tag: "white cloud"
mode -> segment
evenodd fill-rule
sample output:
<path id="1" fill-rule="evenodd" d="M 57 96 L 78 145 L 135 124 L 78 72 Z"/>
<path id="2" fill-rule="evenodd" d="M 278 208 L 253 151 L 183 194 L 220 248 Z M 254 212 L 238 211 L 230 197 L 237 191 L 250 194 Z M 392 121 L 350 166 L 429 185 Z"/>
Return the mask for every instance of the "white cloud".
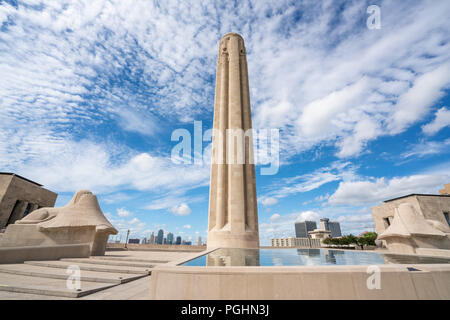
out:
<path id="1" fill-rule="evenodd" d="M 165 196 L 155 199 L 151 203 L 147 204 L 144 208 L 150 210 L 156 210 L 169 209 L 173 208 L 173 203 L 196 203 L 200 202 L 205 201 L 205 196 L 178 196 L 179 192 L 174 191 L 172 191 Z"/>
<path id="2" fill-rule="evenodd" d="M 110 192 L 126 188 L 159 192 L 175 189 L 179 192 L 196 187 L 208 184 L 209 176 L 209 167 L 203 166 L 176 165 L 171 162 L 170 158 L 152 155 L 148 153 L 137 153 L 126 148 L 121 148 L 113 144 L 103 144 L 86 141 L 60 141 L 50 142 L 44 141 L 40 143 L 34 143 L 27 145 L 26 149 L 29 154 L 29 158 L 18 159 L 14 162 L 8 162 L 6 157 L 4 164 L 0 161 L 4 168 L 16 172 L 36 181 L 41 181 L 48 187 L 60 192 L 65 191 L 72 192 L 81 189 L 89 189 L 95 193 Z M 25 145 L 18 144 L 15 148 L 25 148 Z M 179 179 L 180 175 L 184 179 Z"/>
<path id="3" fill-rule="evenodd" d="M 140 113 L 125 109 L 117 110 L 118 121 L 122 128 L 127 131 L 136 132 L 149 136 L 153 136 L 160 131 L 161 124 L 157 121 L 157 119 L 148 112 L 140 112 Z"/>
<path id="4" fill-rule="evenodd" d="M 274 205 L 279 202 L 278 201 L 276 198 L 271 197 L 267 198 L 263 198 L 261 201 L 261 203 L 265 206 L 269 206 Z"/>
<path id="5" fill-rule="evenodd" d="M 141 222 L 138 218 L 133 218 L 133 219 L 129 221 L 129 223 L 135 225 L 133 224 L 137 224 Z"/>
<path id="6" fill-rule="evenodd" d="M 325 167 L 319 168 L 310 173 L 282 179 L 279 181 L 274 181 L 269 187 L 271 191 L 267 192 L 264 196 L 260 197 L 264 200 L 272 198 L 278 199 L 286 197 L 293 194 L 301 193 L 311 191 L 317 189 L 326 184 L 334 181 L 354 179 L 355 177 L 355 172 L 356 168 L 348 162 L 336 161 Z"/>
<path id="7" fill-rule="evenodd" d="M 187 229 L 191 229 L 191 225 L 187 224 L 188 225 L 184 225 L 183 228 Z"/>
<path id="8" fill-rule="evenodd" d="M 311 221 L 315 221 L 319 220 L 320 216 L 317 212 L 311 211 L 304 211 L 299 214 L 297 219 L 296 222 Z"/>
<path id="9" fill-rule="evenodd" d="M 280 216 L 279 214 L 273 214 L 269 219 L 271 220 L 269 221 L 273 221 L 272 222 L 277 220 L 281 217 Z"/>
<path id="10" fill-rule="evenodd" d="M 422 141 L 412 146 L 408 150 L 401 154 L 401 158 L 407 159 L 410 158 L 417 157 L 419 158 L 431 155 L 442 154 L 450 152 L 450 138 L 443 141 Z"/>
<path id="11" fill-rule="evenodd" d="M 121 217 L 129 217 L 131 214 L 132 213 L 124 208 L 118 208 L 117 211 L 117 215 Z"/>
<path id="12" fill-rule="evenodd" d="M 171 211 L 174 215 L 181 216 L 186 216 L 190 214 L 191 213 L 191 209 L 189 208 L 188 204 L 184 203 L 179 204 L 181 205 L 174 206 L 170 209 L 170 213 Z"/>
<path id="13" fill-rule="evenodd" d="M 440 108 L 435 114 L 435 117 L 432 122 L 429 123 L 423 126 L 422 127 L 422 131 L 427 135 L 433 135 L 440 131 L 442 129 L 448 126 L 450 126 L 450 109 L 449 111 L 446 107 L 442 107 L 444 108 Z"/>
<path id="14" fill-rule="evenodd" d="M 374 203 L 414 193 L 427 193 L 436 194 L 440 187 L 450 180 L 450 175 L 447 169 L 443 171 L 402 177 L 395 177 L 390 179 L 384 178 L 374 178 L 366 180 L 341 182 L 333 195 L 329 199 L 330 205 L 344 205 L 351 206 Z"/>
<path id="15" fill-rule="evenodd" d="M 372 214 L 370 213 L 360 214 L 351 214 L 343 216 L 340 216 L 335 219 L 336 221 L 340 222 L 341 227 L 341 231 L 346 232 L 343 234 L 351 234 L 358 235 L 364 231 L 375 231 L 375 227 Z"/>
<path id="16" fill-rule="evenodd" d="M 103 195 L 100 197 L 100 201 L 103 202 L 110 204 L 124 202 L 129 200 L 133 198 L 132 196 L 123 192 L 115 192 L 117 193 L 112 193 Z"/>
<path id="17" fill-rule="evenodd" d="M 420 76 L 416 79 L 413 86 L 406 92 L 399 97 L 396 107 L 388 126 L 392 133 L 397 133 L 401 132 L 411 125 L 424 117 L 435 102 L 444 95 L 444 90 L 450 86 L 450 64 L 448 63 L 440 66 L 435 69 Z"/>
<path id="18" fill-rule="evenodd" d="M 334 125 L 333 119 L 348 108 L 353 107 L 361 103 L 361 98 L 367 93 L 369 82 L 368 78 L 363 78 L 355 83 L 345 87 L 338 91 L 331 92 L 327 96 L 309 103 L 303 110 L 302 114 L 298 120 L 298 127 L 305 136 L 309 137 L 323 137 L 328 135 Z"/>

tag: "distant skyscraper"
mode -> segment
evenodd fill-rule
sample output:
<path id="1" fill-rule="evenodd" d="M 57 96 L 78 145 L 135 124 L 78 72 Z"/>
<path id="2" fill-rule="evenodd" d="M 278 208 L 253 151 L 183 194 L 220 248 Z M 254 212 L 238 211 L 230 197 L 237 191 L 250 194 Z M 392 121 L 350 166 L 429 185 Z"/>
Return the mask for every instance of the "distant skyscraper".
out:
<path id="1" fill-rule="evenodd" d="M 340 237 L 342 236 L 339 222 L 331 221 L 330 222 L 328 218 L 322 218 L 321 220 L 320 218 L 320 223 L 321 229 L 327 230 L 331 232 L 330 236 L 333 237 Z"/>
<path id="2" fill-rule="evenodd" d="M 167 244 L 173 244 L 173 237 L 174 237 L 172 233 L 169 232 L 167 235 Z"/>
<path id="3" fill-rule="evenodd" d="M 163 244 L 164 232 L 161 228 L 158 232 L 157 239 L 157 244 Z"/>
<path id="4" fill-rule="evenodd" d="M 154 244 L 155 243 L 155 239 L 154 232 L 151 233 L 153 234 L 151 234 L 149 242 L 150 244 Z"/>
<path id="5" fill-rule="evenodd" d="M 180 245 L 182 241 L 181 237 L 179 236 L 177 236 L 176 241 L 176 245 Z"/>
<path id="6" fill-rule="evenodd" d="M 167 244 L 167 241 L 165 237 L 163 240 L 163 244 Z"/>
<path id="7" fill-rule="evenodd" d="M 323 218 L 321 219 L 320 220 L 320 228 L 324 230 L 329 230 L 329 219 L 327 218 Z"/>
<path id="8" fill-rule="evenodd" d="M 147 244 L 147 239 L 145 236 L 142 241 L 142 244 Z"/>
<path id="9" fill-rule="evenodd" d="M 305 238 L 309 237 L 308 232 L 311 231 L 312 231 L 317 228 L 317 225 L 315 221 L 302 221 L 304 222 L 299 222 L 295 223 L 295 226 L 296 238 Z"/>
<path id="10" fill-rule="evenodd" d="M 198 238 L 197 244 L 198 246 L 202 246 L 202 239 L 200 235 Z"/>

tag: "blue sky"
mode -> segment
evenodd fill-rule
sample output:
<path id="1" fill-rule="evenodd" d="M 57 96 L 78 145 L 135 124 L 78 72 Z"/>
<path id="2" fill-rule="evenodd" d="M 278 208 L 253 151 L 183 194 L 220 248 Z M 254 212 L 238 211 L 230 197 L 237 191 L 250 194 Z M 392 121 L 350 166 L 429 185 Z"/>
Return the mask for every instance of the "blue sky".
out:
<path id="1" fill-rule="evenodd" d="M 261 244 L 268 244 L 271 237 L 294 235 L 294 221 L 324 217 L 340 221 L 344 233 L 357 233 L 374 228 L 369 208 L 384 200 L 411 193 L 435 193 L 450 180 L 450 38 L 450 1 L 171 1 L 0 1 L 0 171 L 12 171 L 41 183 L 59 194 L 57 205 L 64 205 L 77 189 L 89 189 L 98 195 L 102 209 L 123 235 L 129 227 L 133 236 L 144 237 L 161 228 L 187 239 L 206 238 L 209 189 L 209 165 L 172 163 L 170 155 L 175 143 L 170 138 L 175 129 L 184 128 L 193 133 L 194 121 L 202 121 L 203 131 L 211 127 L 213 115 L 214 87 L 218 42 L 223 34 L 232 31 L 243 35 L 247 50 L 254 129 L 280 129 L 280 167 L 277 175 L 263 176 L 259 173 L 264 164 L 257 165 L 257 190 Z M 381 7 L 381 29 L 367 29 L 368 5 Z"/>

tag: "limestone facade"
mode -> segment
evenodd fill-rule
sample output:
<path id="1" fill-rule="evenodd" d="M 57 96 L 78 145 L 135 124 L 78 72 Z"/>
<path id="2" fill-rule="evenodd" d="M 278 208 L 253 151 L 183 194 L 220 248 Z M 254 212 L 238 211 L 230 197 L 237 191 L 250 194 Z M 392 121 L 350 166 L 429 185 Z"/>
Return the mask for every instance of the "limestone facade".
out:
<path id="1" fill-rule="evenodd" d="M 431 195 L 414 194 L 386 201 L 384 203 L 372 208 L 372 214 L 374 219 L 376 231 L 379 235 L 378 239 L 382 240 L 384 245 L 391 251 L 396 253 L 415 254 L 424 253 L 424 250 L 450 250 L 450 226 L 449 222 L 450 206 L 450 195 Z"/>
<path id="2" fill-rule="evenodd" d="M 331 236 L 331 231 L 322 229 L 316 229 L 312 231 L 309 231 L 308 234 L 310 235 L 311 239 L 323 239 L 330 238 Z"/>
<path id="3" fill-rule="evenodd" d="M 313 248 L 317 248 L 321 247 L 321 240 L 319 239 L 305 238 L 297 238 L 289 237 L 287 238 L 272 238 L 271 241 L 271 246 L 274 247 L 302 247 Z"/>
<path id="4" fill-rule="evenodd" d="M 15 174 L 9 173 L 0 173 L 0 229 L 4 228 L 8 225 L 13 223 L 21 219 L 35 210 L 44 207 L 53 207 L 57 198 L 57 194 L 44 188 L 39 184 Z"/>
<path id="5" fill-rule="evenodd" d="M 440 194 L 443 195 L 450 195 L 450 184 L 445 184 L 443 189 L 439 190 Z"/>

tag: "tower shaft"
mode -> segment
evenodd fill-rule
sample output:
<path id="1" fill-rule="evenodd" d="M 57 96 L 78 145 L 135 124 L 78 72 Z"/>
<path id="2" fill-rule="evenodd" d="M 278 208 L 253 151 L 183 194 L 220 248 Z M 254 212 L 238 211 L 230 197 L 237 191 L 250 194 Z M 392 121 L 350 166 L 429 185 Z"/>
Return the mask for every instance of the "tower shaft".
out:
<path id="1" fill-rule="evenodd" d="M 259 247 L 259 243 L 255 175 L 255 170 L 253 160 L 253 146 L 248 74 L 245 48 L 243 39 L 240 35 L 233 33 L 228 33 L 220 40 L 216 78 L 216 83 L 213 130 L 213 139 L 211 173 L 208 232 L 208 247 L 221 247 L 254 248 Z"/>

